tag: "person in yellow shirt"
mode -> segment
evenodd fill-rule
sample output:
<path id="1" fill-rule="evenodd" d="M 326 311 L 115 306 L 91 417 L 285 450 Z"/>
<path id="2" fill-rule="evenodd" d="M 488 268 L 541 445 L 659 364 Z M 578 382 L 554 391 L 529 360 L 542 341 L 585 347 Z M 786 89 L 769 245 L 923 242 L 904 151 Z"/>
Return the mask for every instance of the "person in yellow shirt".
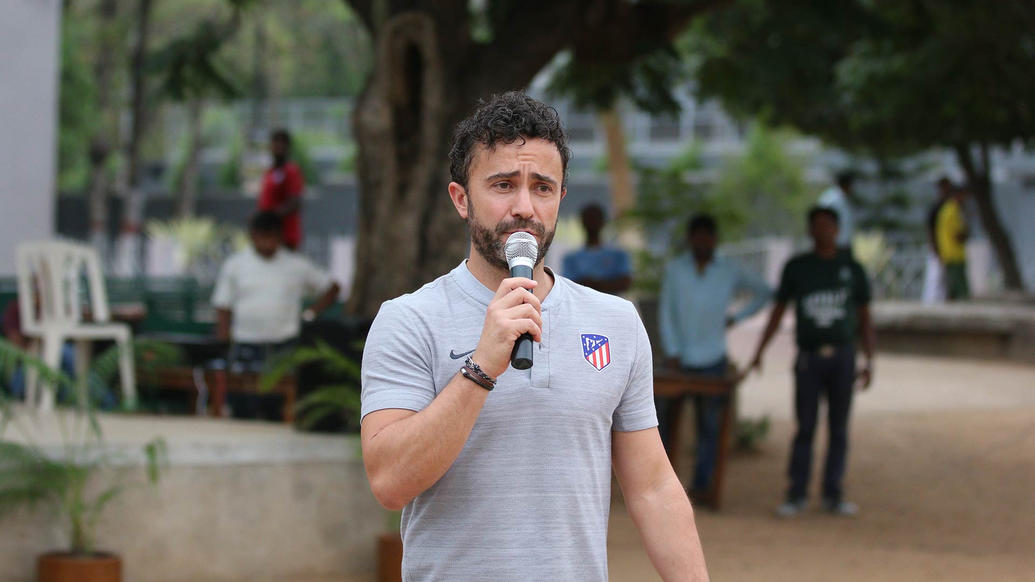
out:
<path id="1" fill-rule="evenodd" d="M 935 239 L 939 257 L 945 269 L 947 296 L 949 300 L 967 299 L 970 295 L 966 269 L 966 249 L 965 244 L 969 234 L 966 218 L 962 204 L 966 191 L 957 187 L 938 210 L 935 222 Z"/>

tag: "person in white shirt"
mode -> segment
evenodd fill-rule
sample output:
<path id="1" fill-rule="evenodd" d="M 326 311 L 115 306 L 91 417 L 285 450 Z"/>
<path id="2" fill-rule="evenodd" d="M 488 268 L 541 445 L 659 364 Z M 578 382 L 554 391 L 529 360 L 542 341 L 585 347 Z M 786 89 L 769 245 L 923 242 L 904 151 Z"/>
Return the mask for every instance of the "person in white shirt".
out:
<path id="1" fill-rule="evenodd" d="M 837 246 L 840 250 L 851 250 L 855 224 L 853 208 L 854 198 L 853 186 L 855 177 L 853 172 L 848 171 L 838 172 L 836 179 L 836 185 L 829 188 L 821 194 L 816 205 L 836 211 L 838 216 L 840 228 L 836 242 Z"/>
<path id="2" fill-rule="evenodd" d="M 282 245 L 282 220 L 276 213 L 263 211 L 255 214 L 249 222 L 250 246 L 230 257 L 221 268 L 212 300 L 217 315 L 216 334 L 218 339 L 230 342 L 229 365 L 233 371 L 260 371 L 270 358 L 291 346 L 300 332 L 301 322 L 315 319 L 321 312 L 334 303 L 341 288 L 330 276 L 302 256 L 292 252 Z M 251 394 L 240 394 L 229 400 L 234 416 L 243 418 L 276 417 L 278 413 L 273 398 L 259 398 Z M 303 299 L 317 298 L 310 308 L 302 310 Z"/>

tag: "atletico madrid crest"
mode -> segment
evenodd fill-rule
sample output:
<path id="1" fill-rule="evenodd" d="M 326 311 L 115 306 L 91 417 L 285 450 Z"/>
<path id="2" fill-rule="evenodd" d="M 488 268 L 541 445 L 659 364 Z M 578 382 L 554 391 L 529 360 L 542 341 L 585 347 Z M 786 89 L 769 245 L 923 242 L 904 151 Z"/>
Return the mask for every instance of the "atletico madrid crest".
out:
<path id="1" fill-rule="evenodd" d="M 609 341 L 607 337 L 595 334 L 582 334 L 581 337 L 585 359 L 595 368 L 600 371 L 611 363 Z"/>

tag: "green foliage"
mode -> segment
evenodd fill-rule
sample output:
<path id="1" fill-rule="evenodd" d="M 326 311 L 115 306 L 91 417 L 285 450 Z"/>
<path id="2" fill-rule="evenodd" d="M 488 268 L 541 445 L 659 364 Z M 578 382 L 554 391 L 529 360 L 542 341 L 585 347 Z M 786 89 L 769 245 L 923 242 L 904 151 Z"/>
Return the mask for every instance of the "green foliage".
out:
<path id="1" fill-rule="evenodd" d="M 230 149 L 230 154 L 219 169 L 218 180 L 219 185 L 228 189 L 238 189 L 242 186 L 241 171 L 241 166 L 243 162 L 244 139 L 236 137 L 231 144 Z"/>
<path id="2" fill-rule="evenodd" d="M 58 190 L 76 190 L 84 187 L 88 180 L 90 136 L 94 128 L 95 109 L 94 100 L 94 85 L 88 60 L 82 49 L 86 32 L 66 19 L 62 24 L 62 38 L 60 72 L 58 155 Z"/>
<path id="3" fill-rule="evenodd" d="M 68 551 L 78 555 L 89 555 L 95 550 L 95 530 L 105 508 L 122 493 L 136 484 L 127 467 L 118 462 L 121 456 L 104 446 L 99 422 L 88 399 L 80 399 L 77 406 L 69 411 L 58 411 L 52 418 L 58 425 L 63 440 L 61 447 L 50 447 L 32 442 L 41 419 L 35 419 L 32 427 L 26 426 L 25 417 L 33 415 L 32 408 L 17 407 L 0 393 L 0 517 L 20 508 L 36 509 L 49 508 L 56 511 L 68 529 Z M 47 380 L 46 387 L 53 390 L 60 386 L 74 388 L 74 382 L 59 371 L 51 369 L 37 359 L 0 340 L 0 363 L 5 366 L 16 364 L 34 368 L 43 380 Z M 166 446 L 162 439 L 153 439 L 144 445 L 142 452 L 147 483 L 156 483 L 166 459 Z M 115 366 L 109 363 L 115 357 L 102 355 L 94 369 L 95 375 L 102 376 Z M 8 433 L 17 430 L 19 438 L 11 438 Z"/>
<path id="4" fill-rule="evenodd" d="M 304 177 L 307 186 L 315 185 L 319 185 L 320 176 L 313 161 L 310 151 L 309 140 L 308 136 L 301 134 L 297 134 L 292 137 L 291 150 L 291 158 L 299 167 Z"/>
<path id="5" fill-rule="evenodd" d="M 735 446 L 736 450 L 754 452 L 758 451 L 760 442 L 764 441 L 770 430 L 770 419 L 768 414 L 757 419 L 741 418 L 737 420 L 735 430 Z"/>
<path id="6" fill-rule="evenodd" d="M 610 62 L 606 61 L 584 62 L 571 58 L 565 59 L 551 77 L 547 90 L 554 97 L 569 96 L 578 109 L 606 109 L 614 105 L 620 98 L 625 97 L 642 110 L 658 114 L 678 115 L 680 107 L 672 88 L 687 76 L 685 64 L 673 47 L 664 44 L 657 50 L 627 62 Z"/>
<path id="7" fill-rule="evenodd" d="M 358 364 L 322 341 L 317 341 L 315 345 L 298 347 L 288 352 L 271 364 L 270 368 L 261 378 L 259 386 L 260 391 L 270 391 L 287 376 L 294 373 L 299 366 L 310 364 L 319 364 L 328 375 L 344 379 L 338 383 L 320 387 L 299 400 L 295 406 L 296 412 L 300 419 L 299 426 L 304 429 L 310 428 L 323 419 L 348 413 L 358 413 L 360 409 L 360 396 L 359 391 L 360 369 Z"/>
<path id="8" fill-rule="evenodd" d="M 634 255 L 635 276 L 634 285 L 637 290 L 650 294 L 657 294 L 660 290 L 660 283 L 666 261 L 683 248 L 683 226 L 692 214 L 712 207 L 714 201 L 710 201 L 701 182 L 691 182 L 688 176 L 704 167 L 700 157 L 700 147 L 692 142 L 682 153 L 662 168 L 654 168 L 640 165 L 637 169 L 640 177 L 639 192 L 635 206 L 628 215 L 620 220 L 637 226 L 648 236 L 647 244 Z"/>
<path id="9" fill-rule="evenodd" d="M 148 57 L 146 68 L 149 74 L 160 76 L 160 92 L 174 101 L 183 101 L 214 96 L 225 99 L 237 97 L 241 92 L 237 84 L 226 71 L 226 66 L 218 58 L 218 54 L 223 45 L 237 29 L 237 18 L 225 23 L 204 20 L 190 33 L 171 41 Z"/>
<path id="10" fill-rule="evenodd" d="M 974 3 L 963 0 L 921 0 L 909 3 L 862 0 L 774 5 L 756 0 L 739 0 L 699 21 L 683 45 L 696 57 L 701 94 L 720 98 L 728 109 L 747 115 L 761 115 L 773 123 L 791 125 L 843 147 L 888 155 L 911 153 L 934 146 L 979 143 L 1009 144 L 1014 139 L 1029 140 L 1035 128 L 1035 116 L 1030 107 L 1035 91 L 1030 71 L 1035 64 L 1030 32 L 1035 16 L 1035 5 L 1023 2 Z"/>
<path id="11" fill-rule="evenodd" d="M 186 361 L 186 354 L 180 346 L 159 341 L 139 338 L 133 341 L 131 345 L 136 372 L 138 379 L 153 375 L 160 367 L 174 365 Z M 94 358 L 91 363 L 91 369 L 88 379 L 91 398 L 95 404 L 106 394 L 110 393 L 119 372 L 120 346 L 112 345 Z"/>
<path id="12" fill-rule="evenodd" d="M 794 225 L 795 233 L 799 232 L 805 210 L 815 198 L 816 193 L 807 186 L 804 177 L 805 162 L 788 154 L 788 145 L 792 137 L 788 131 L 771 131 L 761 124 L 752 125 L 746 141 L 746 148 L 743 154 L 725 161 L 711 197 L 721 203 L 720 208 L 725 214 L 717 216 L 724 240 L 734 240 L 744 237 L 754 237 L 786 231 L 788 225 Z"/>
<path id="13" fill-rule="evenodd" d="M 698 213 L 708 213 L 716 217 L 723 240 L 735 240 L 744 236 L 757 236 L 785 230 L 788 224 L 800 225 L 803 212 L 815 195 L 804 180 L 804 162 L 786 153 L 789 133 L 771 131 L 756 123 L 751 130 L 744 153 L 724 160 L 716 182 L 710 187 L 701 172 L 704 168 L 699 145 L 693 144 L 663 168 L 640 167 L 639 196 L 630 217 L 648 236 L 647 245 L 635 255 L 636 271 L 635 284 L 638 290 L 651 294 L 658 292 L 665 261 L 684 249 L 685 225 L 691 216 Z"/>
<path id="14" fill-rule="evenodd" d="M 42 384 L 49 386 L 56 390 L 65 389 L 72 391 L 76 388 L 76 381 L 60 370 L 54 370 L 39 358 L 20 349 L 5 339 L 0 338 L 0 378 L 8 379 L 20 367 L 34 371 Z M 7 415 L 0 415 L 0 430 L 2 430 Z M 4 400 L 0 391 L 0 406 L 6 406 L 10 404 Z"/>

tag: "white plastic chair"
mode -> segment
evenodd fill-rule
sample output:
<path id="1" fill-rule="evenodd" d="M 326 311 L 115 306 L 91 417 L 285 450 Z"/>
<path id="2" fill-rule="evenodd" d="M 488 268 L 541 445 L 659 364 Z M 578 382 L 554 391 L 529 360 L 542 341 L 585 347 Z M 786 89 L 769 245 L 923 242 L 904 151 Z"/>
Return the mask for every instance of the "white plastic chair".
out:
<path id="1" fill-rule="evenodd" d="M 127 324 L 111 322 L 106 292 L 97 253 L 90 246 L 64 241 L 39 241 L 19 244 L 17 248 L 17 271 L 20 315 L 23 334 L 34 339 L 41 349 L 41 358 L 53 369 L 59 369 L 62 347 L 67 340 L 76 342 L 76 370 L 83 379 L 89 367 L 89 343 L 98 340 L 114 340 L 120 349 L 119 368 L 124 403 L 128 408 L 136 404 L 136 390 L 131 331 Z M 37 401 L 37 382 L 34 374 L 26 370 L 26 403 L 31 406 L 37 404 L 41 410 L 51 410 L 54 405 L 54 390 L 43 390 Z M 82 322 L 81 295 L 83 273 L 87 281 L 92 321 Z"/>

